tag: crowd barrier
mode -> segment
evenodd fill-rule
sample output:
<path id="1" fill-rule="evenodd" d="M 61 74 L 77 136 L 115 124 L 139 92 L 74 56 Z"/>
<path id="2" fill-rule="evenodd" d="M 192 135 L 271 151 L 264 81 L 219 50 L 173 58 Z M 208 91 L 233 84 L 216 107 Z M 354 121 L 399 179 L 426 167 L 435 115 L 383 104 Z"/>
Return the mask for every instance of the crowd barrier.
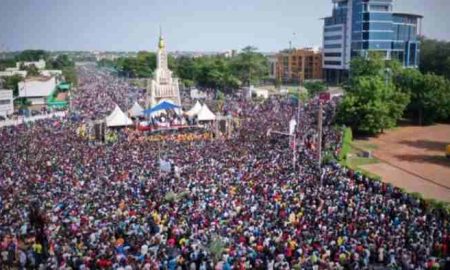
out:
<path id="1" fill-rule="evenodd" d="M 205 140 L 209 140 L 213 138 L 213 134 L 206 132 L 199 134 L 182 134 L 162 135 L 152 135 L 145 137 L 140 138 L 142 139 L 154 142 L 165 141 L 185 142 L 192 141 Z"/>
<path id="2" fill-rule="evenodd" d="M 47 114 L 39 115 L 28 117 L 19 117 L 16 119 L 9 119 L 2 121 L 0 121 L 0 127 L 4 127 L 9 126 L 18 125 L 22 124 L 26 122 L 33 122 L 39 120 L 53 118 L 61 118 L 66 116 L 68 112 L 64 111 L 59 111 L 61 112 L 56 112 Z"/>

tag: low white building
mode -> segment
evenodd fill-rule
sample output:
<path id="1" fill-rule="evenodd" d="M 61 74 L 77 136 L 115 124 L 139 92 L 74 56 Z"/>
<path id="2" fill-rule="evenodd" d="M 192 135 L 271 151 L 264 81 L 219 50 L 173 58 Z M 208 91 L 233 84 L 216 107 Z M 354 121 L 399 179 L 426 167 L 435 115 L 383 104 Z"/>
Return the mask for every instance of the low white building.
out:
<path id="1" fill-rule="evenodd" d="M 10 70 L 0 71 L 0 77 L 8 77 L 16 75 L 21 75 L 19 76 L 26 77 L 27 75 L 27 71 L 16 70 L 14 69 L 15 70 Z"/>
<path id="2" fill-rule="evenodd" d="M 269 97 L 269 91 L 267 89 L 255 88 L 252 90 L 252 94 L 254 94 L 258 97 L 266 99 Z"/>
<path id="3" fill-rule="evenodd" d="M 269 92 L 267 89 L 257 88 L 256 89 L 253 85 L 249 87 L 243 87 L 243 97 L 248 100 L 250 100 L 254 94 L 257 98 L 262 98 L 267 99 L 269 96 Z"/>
<path id="4" fill-rule="evenodd" d="M 192 88 L 190 91 L 190 97 L 193 99 L 205 99 L 207 98 L 207 94 L 206 93 L 195 88 Z"/>
<path id="5" fill-rule="evenodd" d="M 61 76 L 62 74 L 62 70 L 41 70 L 40 73 L 43 76 Z"/>
<path id="6" fill-rule="evenodd" d="M 37 68 L 40 69 L 45 69 L 46 65 L 46 62 L 42 59 L 38 61 L 29 61 L 31 62 L 24 61 L 20 62 L 16 62 L 16 68 L 18 68 L 19 69 L 23 64 L 26 67 L 33 65 Z"/>
<path id="7" fill-rule="evenodd" d="M 19 90 L 19 97 L 27 98 L 33 105 L 44 105 L 46 102 L 46 98 L 54 91 L 57 84 L 55 77 L 47 77 L 41 76 L 39 77 L 32 77 L 28 78 L 23 81 L 19 82 L 18 86 Z"/>
<path id="8" fill-rule="evenodd" d="M 5 116 L 5 115 L 9 115 L 14 113 L 13 98 L 13 92 L 12 90 L 0 89 L 0 115 Z"/>

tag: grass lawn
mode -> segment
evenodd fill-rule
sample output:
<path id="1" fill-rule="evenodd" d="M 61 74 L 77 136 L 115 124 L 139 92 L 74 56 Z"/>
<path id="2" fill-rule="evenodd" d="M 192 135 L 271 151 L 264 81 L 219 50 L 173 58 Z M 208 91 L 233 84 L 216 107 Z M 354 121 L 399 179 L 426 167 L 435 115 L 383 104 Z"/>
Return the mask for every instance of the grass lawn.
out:
<path id="1" fill-rule="evenodd" d="M 355 148 L 362 150 L 369 151 L 375 150 L 379 147 L 376 144 L 368 142 L 367 140 L 355 139 L 351 142 L 351 145 Z"/>
<path id="2" fill-rule="evenodd" d="M 373 157 L 368 158 L 364 157 L 366 153 L 373 150 L 377 148 L 377 145 L 368 143 L 368 141 L 362 140 L 353 140 L 352 132 L 350 128 L 345 128 L 343 135 L 343 143 L 341 151 L 339 158 L 341 165 L 345 166 L 353 170 L 362 172 L 362 173 L 371 178 L 381 180 L 379 176 L 372 173 L 360 167 L 369 164 L 379 163 L 379 160 Z"/>
<path id="3" fill-rule="evenodd" d="M 374 158 L 370 158 L 358 157 L 359 156 L 353 157 L 349 156 L 347 161 L 347 165 L 351 168 L 357 169 L 358 168 L 361 166 L 371 164 L 379 163 L 379 161 L 378 160 Z"/>
<path id="4" fill-rule="evenodd" d="M 377 146 L 373 144 L 370 144 L 364 141 L 356 140 L 350 144 L 350 150 L 345 161 L 344 161 L 346 166 L 354 170 L 361 171 L 366 175 L 373 178 L 380 179 L 379 176 L 361 168 L 361 166 L 371 164 L 379 163 L 379 160 L 373 157 L 369 158 L 363 157 L 362 154 L 363 151 L 371 151 L 377 148 Z"/>

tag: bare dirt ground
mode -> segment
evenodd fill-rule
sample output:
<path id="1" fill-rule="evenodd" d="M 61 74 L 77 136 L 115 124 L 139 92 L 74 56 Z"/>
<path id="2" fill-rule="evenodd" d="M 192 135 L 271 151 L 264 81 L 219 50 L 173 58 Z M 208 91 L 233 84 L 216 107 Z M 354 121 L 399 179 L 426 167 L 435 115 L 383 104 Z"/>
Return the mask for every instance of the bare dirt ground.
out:
<path id="1" fill-rule="evenodd" d="M 444 201 L 450 202 L 450 159 L 445 157 L 445 146 L 450 143 L 450 125 L 441 124 L 425 127 L 408 126 L 389 131 L 375 138 L 369 139 L 368 143 L 376 145 L 376 149 L 372 153 L 381 163 L 362 166 L 365 169 L 382 177 L 384 181 L 389 182 L 395 185 L 403 188 L 410 192 L 417 192 L 422 193 L 425 198 L 432 198 Z"/>
<path id="2" fill-rule="evenodd" d="M 68 93 L 58 93 L 57 97 L 56 99 L 60 101 L 62 101 L 66 100 L 67 94 Z"/>

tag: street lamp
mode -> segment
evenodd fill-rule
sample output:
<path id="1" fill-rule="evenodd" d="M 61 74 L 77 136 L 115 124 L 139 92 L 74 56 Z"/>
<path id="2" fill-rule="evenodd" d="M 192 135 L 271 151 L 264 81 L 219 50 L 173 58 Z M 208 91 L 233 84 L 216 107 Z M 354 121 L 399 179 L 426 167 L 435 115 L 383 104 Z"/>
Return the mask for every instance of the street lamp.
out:
<path id="1" fill-rule="evenodd" d="M 387 87 L 390 77 L 391 79 L 392 74 L 392 70 L 389 68 L 385 68 L 384 72 L 385 80 L 385 84 Z"/>

